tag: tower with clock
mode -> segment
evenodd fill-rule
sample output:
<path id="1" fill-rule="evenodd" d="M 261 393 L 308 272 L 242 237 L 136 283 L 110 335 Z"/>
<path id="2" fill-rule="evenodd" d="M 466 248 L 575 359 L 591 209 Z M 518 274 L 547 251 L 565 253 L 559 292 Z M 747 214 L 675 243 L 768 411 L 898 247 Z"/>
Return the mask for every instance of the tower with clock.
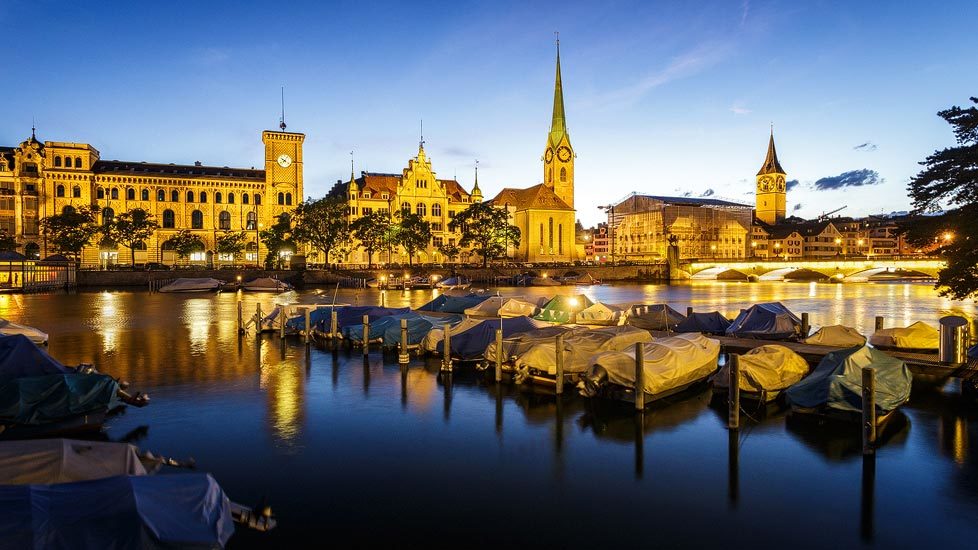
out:
<path id="1" fill-rule="evenodd" d="M 781 222 L 785 219 L 786 211 L 786 174 L 778 160 L 772 130 L 766 157 L 763 165 L 756 176 L 756 217 L 759 221 L 773 225 Z"/>
<path id="2" fill-rule="evenodd" d="M 301 133 L 283 131 L 266 130 L 262 132 L 262 140 L 265 146 L 266 195 L 268 199 L 264 205 L 274 209 L 270 212 L 273 216 L 279 214 L 283 211 L 289 211 L 303 199 L 303 164 L 302 147 L 305 136 Z"/>
<path id="3" fill-rule="evenodd" d="M 574 163 L 576 155 L 570 142 L 566 126 L 560 66 L 559 45 L 558 40 L 557 49 L 556 74 L 552 122 L 543 156 L 544 170 L 544 184 L 553 190 L 556 195 L 572 208 L 574 207 Z"/>

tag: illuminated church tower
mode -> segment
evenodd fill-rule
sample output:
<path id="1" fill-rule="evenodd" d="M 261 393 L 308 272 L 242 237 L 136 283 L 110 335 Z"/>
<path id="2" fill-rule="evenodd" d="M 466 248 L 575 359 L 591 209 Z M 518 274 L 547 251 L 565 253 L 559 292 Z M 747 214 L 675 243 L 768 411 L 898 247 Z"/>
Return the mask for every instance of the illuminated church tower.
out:
<path id="1" fill-rule="evenodd" d="M 772 129 L 765 161 L 756 178 L 756 218 L 760 221 L 771 225 L 779 223 L 785 219 L 786 211 L 786 175 L 778 160 L 776 152 Z"/>
<path id="2" fill-rule="evenodd" d="M 575 154 L 570 142 L 566 126 L 560 67 L 559 46 L 558 40 L 557 47 L 556 74 L 552 123 L 543 157 L 544 165 L 544 184 L 553 190 L 555 194 L 569 206 L 574 209 L 574 164 Z"/>

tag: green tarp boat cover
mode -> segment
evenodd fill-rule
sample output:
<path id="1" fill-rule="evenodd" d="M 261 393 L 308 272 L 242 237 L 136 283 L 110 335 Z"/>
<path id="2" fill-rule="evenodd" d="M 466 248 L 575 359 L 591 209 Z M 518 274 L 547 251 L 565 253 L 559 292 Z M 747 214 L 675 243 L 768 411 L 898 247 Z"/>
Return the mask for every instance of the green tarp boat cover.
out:
<path id="1" fill-rule="evenodd" d="M 862 367 L 869 366 L 875 370 L 875 396 L 877 408 L 884 413 L 894 410 L 909 399 L 911 388 L 912 376 L 905 363 L 869 346 L 836 351 L 827 354 L 811 374 L 787 390 L 787 398 L 792 405 L 808 408 L 828 407 L 833 409 L 858 412 L 862 410 Z"/>
<path id="2" fill-rule="evenodd" d="M 563 324 L 572 322 L 574 314 L 593 305 L 593 302 L 583 294 L 569 296 L 557 295 L 547 303 L 539 314 L 534 317 L 534 319 L 556 323 Z"/>
<path id="3" fill-rule="evenodd" d="M 100 412 L 113 408 L 121 404 L 117 397 L 119 385 L 111 376 L 98 374 L 53 374 L 49 375 L 14 378 L 10 376 L 0 376 L 0 423 L 13 424 L 38 425 L 89 413 Z"/>

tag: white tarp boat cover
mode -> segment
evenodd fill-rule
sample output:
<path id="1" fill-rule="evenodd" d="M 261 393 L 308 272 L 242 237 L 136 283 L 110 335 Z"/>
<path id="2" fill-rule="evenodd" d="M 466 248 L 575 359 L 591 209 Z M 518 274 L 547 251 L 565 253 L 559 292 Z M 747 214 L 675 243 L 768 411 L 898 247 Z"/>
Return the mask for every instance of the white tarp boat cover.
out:
<path id="1" fill-rule="evenodd" d="M 422 347 L 429 352 L 434 352 L 438 350 L 441 343 L 444 339 L 444 327 L 436 327 L 431 329 L 422 341 Z M 458 334 L 477 326 L 482 323 L 485 319 L 472 319 L 466 318 L 459 323 L 451 326 L 452 336 Z"/>
<path id="2" fill-rule="evenodd" d="M 785 346 L 777 345 L 763 345 L 739 356 L 739 365 L 740 369 L 739 386 L 742 391 L 757 393 L 782 391 L 799 381 L 807 375 L 810 369 L 806 360 Z M 729 388 L 729 361 L 712 378 L 714 386 L 721 388 Z"/>
<path id="3" fill-rule="evenodd" d="M 937 349 L 939 345 L 939 334 L 938 330 L 922 322 L 918 321 L 907 327 L 897 327 L 878 330 L 870 337 L 870 344 L 877 346 L 907 349 Z"/>
<path id="4" fill-rule="evenodd" d="M 559 325 L 555 325 L 527 332 L 515 334 L 503 340 L 503 362 L 508 361 L 522 355 L 533 346 L 541 343 L 554 342 L 558 334 L 568 335 L 573 332 L 588 331 L 586 327 Z M 496 359 L 496 343 L 492 341 L 487 347 L 483 357 L 490 363 L 494 363 Z"/>
<path id="5" fill-rule="evenodd" d="M 5 336 L 22 335 L 28 338 L 35 344 L 45 344 L 48 340 L 49 335 L 35 328 L 11 322 L 5 319 L 0 319 L 0 335 Z"/>
<path id="6" fill-rule="evenodd" d="M 626 309 L 620 306 L 595 302 L 594 304 L 580 311 L 577 315 L 576 319 L 578 324 L 593 325 L 616 325 L 624 321 L 624 316 Z"/>
<path id="7" fill-rule="evenodd" d="M 218 289 L 223 283 L 223 281 L 211 278 L 178 278 L 169 284 L 159 288 L 159 292 L 167 293 L 170 292 L 199 292 L 212 291 Z"/>
<path id="8" fill-rule="evenodd" d="M 625 326 L 604 327 L 580 331 L 573 331 L 564 337 L 564 372 L 568 374 L 585 372 L 591 365 L 590 359 L 596 354 L 603 352 L 625 350 L 631 348 L 637 343 L 652 342 L 652 337 L 648 331 L 625 325 Z M 552 338 L 547 341 L 539 342 L 517 357 L 515 361 L 517 368 L 522 370 L 530 368 L 553 375 L 556 375 L 556 339 Z"/>
<path id="9" fill-rule="evenodd" d="M 9 485 L 0 486 L 0 540 L 4 547 L 15 548 L 223 548 L 234 531 L 230 502 L 216 481 L 208 474 L 194 473 L 150 476 L 119 476 L 79 482 L 55 484 Z"/>
<path id="10" fill-rule="evenodd" d="M 657 339 L 644 346 L 645 392 L 653 396 L 704 379 L 716 371 L 720 345 L 718 340 L 708 338 L 698 333 L 687 333 L 672 337 Z M 588 377 L 591 377 L 596 368 L 605 369 L 609 383 L 633 388 L 635 380 L 635 356 L 634 349 L 624 351 L 614 351 L 601 353 L 592 357 Z"/>
<path id="11" fill-rule="evenodd" d="M 806 408 L 819 408 L 825 406 L 833 409 L 856 412 L 862 411 L 862 367 L 872 367 L 875 371 L 875 397 L 877 408 L 885 413 L 895 409 L 906 402 L 910 398 L 912 375 L 904 362 L 869 346 L 835 351 L 826 355 L 810 375 L 787 390 L 788 401 L 794 406 Z"/>
<path id="12" fill-rule="evenodd" d="M 519 298 L 507 297 L 491 297 L 474 306 L 464 310 L 464 314 L 468 316 L 481 317 L 509 317 L 534 316 L 539 312 L 539 308 L 534 304 L 523 300 Z"/>
<path id="13" fill-rule="evenodd" d="M 242 289 L 249 291 L 273 291 L 284 292 L 292 289 L 292 285 L 284 281 L 278 279 L 267 277 L 260 277 L 242 284 Z"/>
<path id="14" fill-rule="evenodd" d="M 859 333 L 856 329 L 842 325 L 830 325 L 821 328 L 811 336 L 803 340 L 804 343 L 809 344 L 843 347 L 849 347 L 862 346 L 866 344 L 866 337 Z"/>
<path id="15" fill-rule="evenodd" d="M 133 446 L 125 443 L 75 440 L 67 439 L 38 439 L 36 440 L 10 441 L 0 442 L 0 485 L 45 484 L 77 482 L 120 475 L 147 475 L 146 470 Z"/>

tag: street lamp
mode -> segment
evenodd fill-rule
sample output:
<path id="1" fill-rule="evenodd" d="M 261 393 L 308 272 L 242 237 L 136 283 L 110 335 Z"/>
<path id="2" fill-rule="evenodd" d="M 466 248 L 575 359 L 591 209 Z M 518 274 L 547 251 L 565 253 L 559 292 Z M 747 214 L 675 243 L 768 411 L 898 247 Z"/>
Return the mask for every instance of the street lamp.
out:
<path id="1" fill-rule="evenodd" d="M 864 246 L 865 240 L 863 239 L 858 239 L 857 242 L 859 249 L 862 249 Z M 864 252 L 868 261 L 869 254 L 868 249 L 864 251 Z"/>
<path id="2" fill-rule="evenodd" d="M 837 246 L 837 255 L 841 255 L 841 249 L 842 239 L 837 237 L 836 239 L 835 237 L 835 243 Z"/>
<path id="3" fill-rule="evenodd" d="M 615 265 L 615 243 L 614 220 L 614 205 L 612 204 L 602 206 L 598 206 L 598 208 L 609 213 L 608 232 L 610 233 L 611 245 L 611 261 L 612 265 Z"/>
<path id="4" fill-rule="evenodd" d="M 757 243 L 756 241 L 752 241 L 751 244 L 751 257 L 756 257 L 756 253 Z"/>
<path id="5" fill-rule="evenodd" d="M 781 253 L 780 248 L 781 250 L 781 244 L 780 242 L 776 242 L 775 244 L 774 242 L 775 254 L 774 253 L 775 259 L 779 257 Z"/>
<path id="6" fill-rule="evenodd" d="M 711 244 L 710 246 L 712 259 L 714 259 L 715 261 L 717 247 L 716 244 Z"/>

